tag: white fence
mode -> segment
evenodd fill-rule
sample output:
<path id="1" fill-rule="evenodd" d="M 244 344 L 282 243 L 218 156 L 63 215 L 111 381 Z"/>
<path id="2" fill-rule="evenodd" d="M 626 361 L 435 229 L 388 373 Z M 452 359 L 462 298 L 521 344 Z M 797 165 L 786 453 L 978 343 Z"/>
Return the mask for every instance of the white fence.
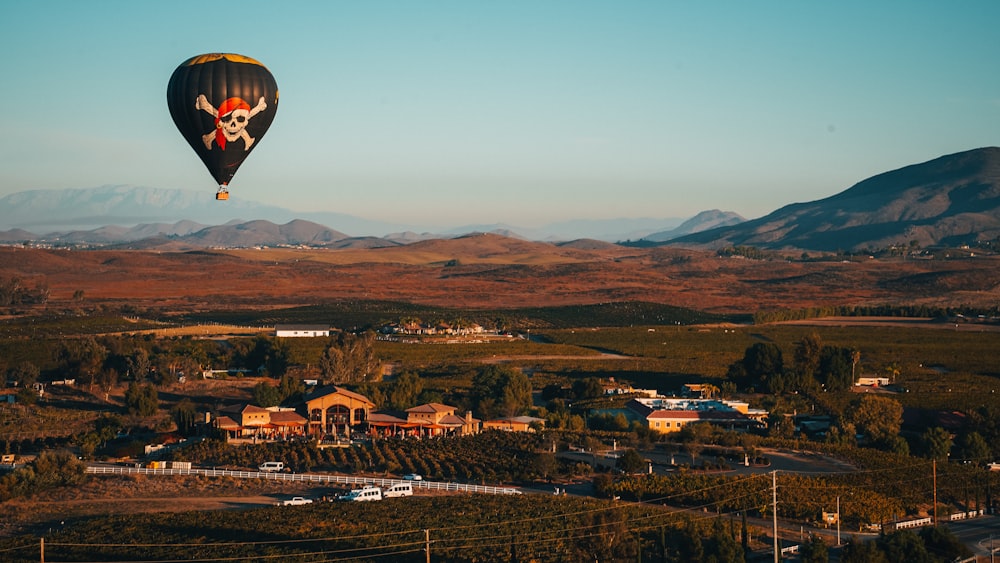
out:
<path id="1" fill-rule="evenodd" d="M 887 532 L 892 532 L 897 530 L 908 529 L 926 526 L 930 526 L 932 523 L 932 517 L 925 517 L 916 519 L 902 521 L 890 523 L 886 523 L 884 527 Z"/>
<path id="2" fill-rule="evenodd" d="M 955 513 L 949 515 L 949 520 L 952 521 L 961 520 L 978 517 L 984 515 L 984 510 L 982 509 L 970 511 Z"/>
<path id="3" fill-rule="evenodd" d="M 420 488 L 437 491 L 464 492 L 490 494 L 522 494 L 517 488 L 474 485 L 459 483 L 446 483 L 422 480 L 418 481 L 335 475 L 300 473 L 302 474 L 288 473 L 210 469 L 179 469 L 141 468 L 118 466 L 88 466 L 86 470 L 88 474 L 111 474 L 128 475 L 132 474 L 155 475 L 192 475 L 274 480 L 298 482 L 358 485 L 371 485 L 386 487 L 401 483 L 410 483 L 414 489 Z"/>

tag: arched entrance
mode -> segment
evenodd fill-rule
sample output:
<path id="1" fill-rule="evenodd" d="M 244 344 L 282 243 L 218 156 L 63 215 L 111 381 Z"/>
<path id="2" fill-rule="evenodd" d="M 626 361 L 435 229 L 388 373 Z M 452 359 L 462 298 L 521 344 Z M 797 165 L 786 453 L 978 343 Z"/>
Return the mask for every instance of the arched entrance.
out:
<path id="1" fill-rule="evenodd" d="M 328 434 L 341 435 L 345 435 L 349 436 L 351 423 L 351 412 L 349 408 L 343 405 L 331 405 L 326 412 L 326 423 L 325 432 Z"/>

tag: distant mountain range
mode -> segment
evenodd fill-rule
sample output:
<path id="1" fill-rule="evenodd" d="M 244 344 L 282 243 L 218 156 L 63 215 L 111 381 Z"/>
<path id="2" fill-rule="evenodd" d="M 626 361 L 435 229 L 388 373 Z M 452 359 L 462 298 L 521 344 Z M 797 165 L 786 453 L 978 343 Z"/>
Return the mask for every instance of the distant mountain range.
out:
<path id="1" fill-rule="evenodd" d="M 185 236 L 208 226 L 232 225 L 261 220 L 277 224 L 286 224 L 295 220 L 306 220 L 357 237 L 381 237 L 410 242 L 432 238 L 446 238 L 474 232 L 490 232 L 534 240 L 560 241 L 589 238 L 612 242 L 640 238 L 651 233 L 677 227 L 684 218 L 630 218 L 599 220 L 578 220 L 555 223 L 534 230 L 510 225 L 420 226 L 380 222 L 334 212 L 300 212 L 244 200 L 229 200 L 224 206 L 215 202 L 211 193 L 121 185 L 110 185 L 93 188 L 23 191 L 0 198 L 0 240 L 53 240 L 102 243 L 135 241 L 150 236 Z"/>
<path id="2" fill-rule="evenodd" d="M 952 154 L 871 177 L 836 195 L 813 202 L 788 205 L 758 219 L 678 237 L 668 241 L 671 245 L 714 248 L 743 245 L 765 248 L 807 249 L 823 251 L 875 249 L 915 243 L 921 246 L 970 244 L 1000 238 L 1000 147 L 988 147 Z"/>
<path id="3" fill-rule="evenodd" d="M 403 245 L 431 239 L 453 238 L 472 233 L 489 233 L 528 240 L 552 242 L 581 241 L 575 244 L 581 249 L 602 242 L 635 241 L 639 244 L 713 248 L 742 245 L 763 248 L 827 251 L 876 249 L 897 245 L 959 245 L 1000 238 L 1000 148 L 989 147 L 949 155 L 869 178 L 834 196 L 812 202 L 787 205 L 763 217 L 747 221 L 735 213 L 716 210 L 705 211 L 689 219 L 629 219 L 574 221 L 553 224 L 537 230 L 499 224 L 430 229 L 371 221 L 343 214 L 318 212 L 302 213 L 246 201 L 231 201 L 220 208 L 207 193 L 128 186 L 108 186 L 87 189 L 27 191 L 0 198 L 0 229 L 0 242 L 36 241 L 63 244 L 125 245 L 129 248 L 184 248 L 304 245 L 337 248 L 370 248 Z"/>

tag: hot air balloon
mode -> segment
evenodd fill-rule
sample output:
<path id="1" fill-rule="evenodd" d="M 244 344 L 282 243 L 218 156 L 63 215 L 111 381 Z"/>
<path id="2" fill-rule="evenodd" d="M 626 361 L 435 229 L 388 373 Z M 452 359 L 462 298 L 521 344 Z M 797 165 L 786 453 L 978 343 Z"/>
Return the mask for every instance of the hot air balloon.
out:
<path id="1" fill-rule="evenodd" d="M 224 53 L 201 54 L 186 60 L 173 73 L 167 86 L 167 104 L 175 125 L 201 159 L 219 185 L 216 200 L 228 200 L 228 184 L 251 151 L 257 146 L 272 122 L 276 113 L 279 95 L 275 77 L 259 62 L 243 55 Z"/>

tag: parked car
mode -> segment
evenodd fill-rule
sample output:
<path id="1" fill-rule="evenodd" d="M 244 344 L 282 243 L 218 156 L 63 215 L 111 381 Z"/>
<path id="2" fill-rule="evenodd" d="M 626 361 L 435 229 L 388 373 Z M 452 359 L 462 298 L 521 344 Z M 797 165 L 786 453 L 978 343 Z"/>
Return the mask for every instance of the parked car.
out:
<path id="1" fill-rule="evenodd" d="M 284 470 L 284 466 L 283 462 L 269 461 L 262 464 L 257 469 L 262 472 L 280 472 Z"/>
<path id="2" fill-rule="evenodd" d="M 419 474 L 407 474 L 403 476 L 404 481 L 405 480 L 418 481 L 422 481 L 423 479 L 421 475 Z"/>
<path id="3" fill-rule="evenodd" d="M 283 501 L 277 504 L 280 506 L 293 506 L 304 505 L 313 503 L 313 500 L 299 496 Z"/>

